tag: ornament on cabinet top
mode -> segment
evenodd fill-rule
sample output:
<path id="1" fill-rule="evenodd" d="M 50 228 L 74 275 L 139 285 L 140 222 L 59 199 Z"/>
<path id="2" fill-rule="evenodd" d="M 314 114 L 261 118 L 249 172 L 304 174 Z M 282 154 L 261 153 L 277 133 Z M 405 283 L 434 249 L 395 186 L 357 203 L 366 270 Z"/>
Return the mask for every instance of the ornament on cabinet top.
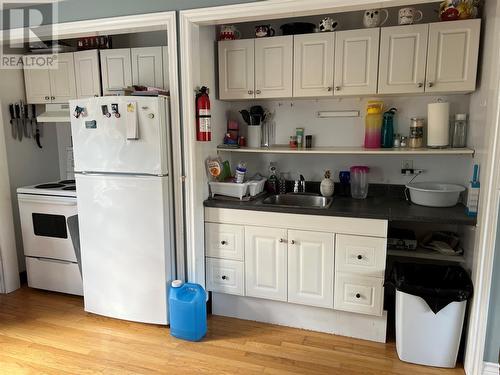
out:
<path id="1" fill-rule="evenodd" d="M 330 170 L 326 170 L 324 175 L 324 179 L 322 181 L 320 185 L 320 189 L 321 195 L 325 197 L 329 197 L 333 196 L 334 192 L 334 182 L 331 178 L 331 174 Z"/>
<path id="2" fill-rule="evenodd" d="M 441 2 L 439 10 L 439 17 L 441 21 L 449 21 L 463 19 L 469 19 L 478 17 L 481 0 L 445 0 Z"/>
<path id="3" fill-rule="evenodd" d="M 379 27 L 383 25 L 387 22 L 389 15 L 388 11 L 385 9 L 371 9 L 369 10 L 365 10 L 364 13 L 363 20 L 363 24 L 366 28 L 370 28 Z M 383 18 L 382 19 L 382 14 L 384 14 Z"/>
<path id="4" fill-rule="evenodd" d="M 329 17 L 325 17 L 320 21 L 319 26 L 319 31 L 322 32 L 332 32 L 336 30 L 339 24 L 338 21 L 333 19 Z"/>
<path id="5" fill-rule="evenodd" d="M 220 41 L 227 40 L 233 40 L 240 39 L 241 35 L 241 34 L 234 25 L 222 25 L 220 28 L 219 35 L 219 39 Z"/>

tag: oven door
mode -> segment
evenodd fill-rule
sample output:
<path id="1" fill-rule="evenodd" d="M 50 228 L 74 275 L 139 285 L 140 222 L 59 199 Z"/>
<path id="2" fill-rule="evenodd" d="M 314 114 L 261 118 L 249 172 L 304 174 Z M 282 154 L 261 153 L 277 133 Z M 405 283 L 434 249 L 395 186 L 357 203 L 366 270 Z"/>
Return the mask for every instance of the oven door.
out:
<path id="1" fill-rule="evenodd" d="M 76 198 L 67 197 L 47 196 L 24 194 L 18 194 L 19 209 L 23 240 L 24 252 L 25 256 L 55 259 L 73 262 L 77 262 L 77 260 L 67 222 L 67 218 L 77 214 L 77 207 Z"/>

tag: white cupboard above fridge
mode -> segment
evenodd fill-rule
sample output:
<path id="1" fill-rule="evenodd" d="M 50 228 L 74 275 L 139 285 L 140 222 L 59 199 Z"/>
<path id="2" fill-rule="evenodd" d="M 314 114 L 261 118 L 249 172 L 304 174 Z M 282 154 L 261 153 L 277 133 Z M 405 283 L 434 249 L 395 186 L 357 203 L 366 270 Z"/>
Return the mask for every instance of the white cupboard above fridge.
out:
<path id="1" fill-rule="evenodd" d="M 102 91 L 99 64 L 99 50 L 90 50 L 86 51 L 74 52 L 75 73 L 76 79 L 77 99 L 102 96 Z"/>

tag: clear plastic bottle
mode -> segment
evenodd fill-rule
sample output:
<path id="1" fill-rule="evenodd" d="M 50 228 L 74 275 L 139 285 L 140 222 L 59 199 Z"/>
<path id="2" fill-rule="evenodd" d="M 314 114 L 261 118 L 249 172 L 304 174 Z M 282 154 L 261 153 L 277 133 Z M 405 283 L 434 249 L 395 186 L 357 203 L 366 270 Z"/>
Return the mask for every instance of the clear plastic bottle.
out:
<path id="1" fill-rule="evenodd" d="M 467 114 L 456 114 L 455 119 L 453 130 L 452 139 L 452 148 L 462 148 L 466 147 L 467 125 Z"/>
<path id="2" fill-rule="evenodd" d="M 368 101 L 367 108 L 367 112 L 365 118 L 365 137 L 364 148 L 380 148 L 381 146 L 382 115 L 383 107 L 383 101 L 370 100 L 372 101 Z"/>

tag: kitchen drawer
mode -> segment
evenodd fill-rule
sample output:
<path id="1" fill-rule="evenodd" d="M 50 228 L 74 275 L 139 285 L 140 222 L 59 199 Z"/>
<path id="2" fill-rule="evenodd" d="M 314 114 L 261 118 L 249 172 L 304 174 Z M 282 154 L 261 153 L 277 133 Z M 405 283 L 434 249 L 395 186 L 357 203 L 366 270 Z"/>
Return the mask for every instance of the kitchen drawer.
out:
<path id="1" fill-rule="evenodd" d="M 206 262 L 207 281 L 206 279 L 207 290 L 216 292 L 239 295 L 244 295 L 244 263 L 239 261 L 208 258 L 207 257 Z"/>
<path id="2" fill-rule="evenodd" d="M 26 267 L 29 287 L 53 291 L 83 296 L 83 291 L 82 278 L 77 263 L 41 258 L 26 257 Z"/>
<path id="3" fill-rule="evenodd" d="M 219 258 L 244 261 L 244 226 L 212 223 L 205 223 L 205 240 L 206 256 L 215 258 Z"/>
<path id="4" fill-rule="evenodd" d="M 334 303 L 334 309 L 377 316 L 381 316 L 383 312 L 383 278 L 358 276 L 353 274 L 337 273 L 335 280 Z"/>
<path id="5" fill-rule="evenodd" d="M 387 239 L 381 238 L 346 235 L 336 235 L 336 250 L 335 269 L 336 271 L 353 273 L 364 276 L 384 277 L 386 265 L 386 255 Z"/>

